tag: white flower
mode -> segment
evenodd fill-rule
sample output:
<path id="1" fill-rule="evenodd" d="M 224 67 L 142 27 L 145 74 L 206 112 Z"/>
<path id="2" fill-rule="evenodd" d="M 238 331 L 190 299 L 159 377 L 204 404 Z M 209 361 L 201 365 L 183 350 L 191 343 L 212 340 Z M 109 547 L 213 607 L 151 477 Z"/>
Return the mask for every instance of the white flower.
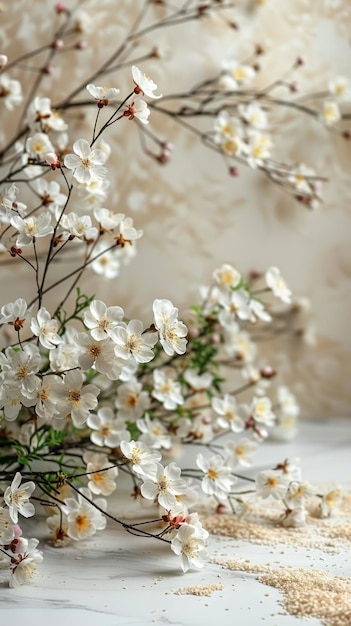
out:
<path id="1" fill-rule="evenodd" d="M 132 75 L 133 81 L 136 86 L 134 90 L 137 94 L 141 93 L 141 94 L 154 99 L 161 98 L 163 95 L 155 95 L 154 92 L 157 88 L 157 86 L 152 79 L 148 78 L 139 68 L 134 65 L 132 67 Z"/>
<path id="2" fill-rule="evenodd" d="M 28 544 L 24 554 L 19 554 L 18 557 L 13 557 L 13 564 L 9 585 L 11 588 L 15 588 L 27 582 L 35 573 L 37 568 L 37 564 L 41 563 L 43 559 L 42 553 L 38 550 L 36 548 L 39 542 L 37 539 L 33 538 L 28 540 Z"/>
<path id="3" fill-rule="evenodd" d="M 33 516 L 35 512 L 34 505 L 28 501 L 35 488 L 35 483 L 32 481 L 26 482 L 21 485 L 22 477 L 20 472 L 17 472 L 14 477 L 10 486 L 7 487 L 4 494 L 4 500 L 9 509 L 9 514 L 12 520 L 16 524 L 18 521 L 18 514 L 20 514 L 26 518 Z"/>
<path id="4" fill-rule="evenodd" d="M 187 488 L 186 482 L 180 477 L 181 473 L 181 469 L 173 462 L 166 467 L 164 467 L 158 462 L 154 469 L 154 473 L 146 478 L 141 486 L 141 493 L 146 499 L 155 500 L 157 499 L 158 503 L 167 510 L 172 509 L 177 503 L 176 496 L 185 493 Z"/>
<path id="5" fill-rule="evenodd" d="M 115 213 L 111 211 L 106 208 L 96 208 L 94 211 L 94 217 L 98 222 L 100 226 L 100 230 L 105 231 L 113 232 L 120 224 L 125 218 L 125 215 L 121 213 Z"/>
<path id="6" fill-rule="evenodd" d="M 32 401 L 35 406 L 35 411 L 38 416 L 46 420 L 49 420 L 57 414 L 56 405 L 56 400 L 54 392 L 56 385 L 62 383 L 59 377 L 55 375 L 47 375 L 42 377 L 40 385 L 36 391 L 36 398 Z"/>
<path id="7" fill-rule="evenodd" d="M 230 428 L 234 432 L 241 432 L 244 428 L 243 411 L 241 406 L 237 404 L 235 397 L 226 393 L 223 399 L 216 397 L 212 397 L 212 407 L 219 417 L 216 422 L 219 427 L 226 429 Z"/>
<path id="8" fill-rule="evenodd" d="M 342 76 L 340 76 L 329 82 L 329 92 L 340 102 L 351 102 L 351 84 L 349 79 Z"/>
<path id="9" fill-rule="evenodd" d="M 117 380 L 121 372 L 121 362 L 115 358 L 115 346 L 109 337 L 100 341 L 98 341 L 92 338 L 89 333 L 84 332 L 75 334 L 74 341 L 78 348 L 78 362 L 81 368 L 86 371 L 92 367 L 112 380 Z"/>
<path id="10" fill-rule="evenodd" d="M 109 250 L 105 242 L 100 242 L 94 249 L 94 260 L 90 265 L 93 271 L 98 275 L 102 275 L 106 278 L 110 279 L 114 278 L 119 275 L 120 269 L 120 262 L 116 254 L 116 250 Z"/>
<path id="11" fill-rule="evenodd" d="M 315 489 L 309 482 L 305 481 L 306 482 L 291 481 L 288 486 L 285 498 L 286 503 L 289 508 L 293 509 L 300 506 L 305 504 L 308 499 L 316 493 Z"/>
<path id="12" fill-rule="evenodd" d="M 126 360 L 132 357 L 139 363 L 145 363 L 150 361 L 154 358 L 154 354 L 151 349 L 157 341 L 157 333 L 143 332 L 143 325 L 141 321 L 137 320 L 131 320 L 126 327 L 118 326 L 111 332 L 111 336 L 115 344 L 115 355 Z"/>
<path id="13" fill-rule="evenodd" d="M 88 308 L 84 313 L 83 319 L 86 326 L 90 331 L 91 336 L 96 340 L 101 340 L 106 339 L 107 336 L 111 336 L 111 332 L 118 326 L 123 319 L 124 315 L 124 312 L 122 308 L 118 306 L 107 307 L 101 300 L 93 300 Z"/>
<path id="14" fill-rule="evenodd" d="M 136 118 L 145 125 L 149 123 L 148 119 L 150 115 L 150 110 L 148 107 L 146 102 L 140 98 L 138 98 L 126 107 L 128 108 L 124 111 L 124 115 L 130 120 L 134 120 L 132 119 Z"/>
<path id="15" fill-rule="evenodd" d="M 181 565 L 184 572 L 188 570 L 191 565 L 193 565 L 198 568 L 202 568 L 207 560 L 206 542 L 205 541 L 209 534 L 202 528 L 194 526 L 190 524 L 184 523 L 179 529 L 176 536 L 171 540 L 171 550 L 181 557 Z"/>
<path id="16" fill-rule="evenodd" d="M 320 511 L 322 517 L 330 517 L 337 510 L 342 498 L 342 492 L 340 488 L 336 487 L 336 488 L 330 490 L 323 494 L 320 503 Z"/>
<path id="17" fill-rule="evenodd" d="M 26 149 L 30 156 L 39 160 L 45 160 L 45 155 L 48 153 L 54 153 L 55 150 L 47 134 L 43 133 L 36 133 L 36 134 L 28 138 L 26 144 Z"/>
<path id="18" fill-rule="evenodd" d="M 242 279 L 241 275 L 235 268 L 228 264 L 223 264 L 220 268 L 216 269 L 213 273 L 213 277 L 216 282 L 220 288 L 228 290 L 232 288 L 236 288 L 240 283 Z"/>
<path id="19" fill-rule="evenodd" d="M 252 311 L 250 305 L 250 298 L 248 292 L 244 289 L 237 289 L 229 293 L 224 293 L 220 299 L 220 304 L 224 307 L 225 311 L 221 311 L 219 315 L 219 321 L 221 325 L 226 326 L 237 317 L 242 320 L 249 320 L 252 316 Z"/>
<path id="20" fill-rule="evenodd" d="M 291 303 L 292 292 L 288 287 L 283 277 L 282 277 L 279 269 L 273 266 L 269 268 L 266 272 L 265 277 L 267 285 L 272 291 L 275 296 L 283 301 L 283 302 L 288 304 Z"/>
<path id="21" fill-rule="evenodd" d="M 133 378 L 127 382 L 122 384 L 118 387 L 116 400 L 115 401 L 115 405 L 118 409 L 118 414 L 122 419 L 135 420 L 141 417 L 145 411 L 150 407 L 150 400 L 148 392 L 142 390 L 142 384 Z"/>
<path id="22" fill-rule="evenodd" d="M 230 440 L 225 446 L 226 451 L 230 454 L 226 461 L 230 467 L 234 467 L 239 464 L 244 467 L 250 467 L 253 461 L 253 457 L 258 447 L 257 443 L 245 437 L 236 442 Z"/>
<path id="23" fill-rule="evenodd" d="M 185 338 L 188 332 L 185 324 L 177 319 L 178 313 L 178 309 L 173 306 L 172 302 L 166 299 L 155 299 L 153 303 L 154 321 L 155 326 L 159 332 L 160 336 L 160 343 L 168 356 L 173 356 L 175 352 L 178 354 L 183 354 L 186 350 L 187 341 Z"/>
<path id="24" fill-rule="evenodd" d="M 50 98 L 37 96 L 34 100 L 28 110 L 29 123 L 32 125 L 33 122 L 40 122 L 40 126 L 46 131 L 52 130 L 58 132 L 62 132 L 67 130 L 68 126 L 57 111 L 52 110 Z"/>
<path id="25" fill-rule="evenodd" d="M 227 73 L 231 75 L 231 76 L 238 85 L 246 85 L 252 82 L 256 74 L 256 73 L 253 67 L 244 64 L 240 64 L 238 61 L 235 60 L 224 63 L 224 68 Z"/>
<path id="26" fill-rule="evenodd" d="M 138 419 L 136 423 L 139 430 L 142 433 L 139 440 L 144 442 L 148 446 L 153 449 L 171 449 L 171 438 L 164 424 L 159 420 L 155 418 L 151 420 L 148 414 L 142 419 Z"/>
<path id="27" fill-rule="evenodd" d="M 288 476 L 280 471 L 274 470 L 267 470 L 258 473 L 255 478 L 256 484 L 256 493 L 263 498 L 271 496 L 276 499 L 279 500 L 285 497 L 290 480 Z"/>
<path id="28" fill-rule="evenodd" d="M 22 350 L 16 351 L 10 347 L 0 354 L 0 363 L 3 373 L 3 377 L 6 382 L 16 382 L 23 395 L 30 399 L 34 397 L 39 381 L 37 374 L 41 364 L 41 358 L 39 350 L 37 346 L 30 344 L 24 344 Z"/>
<path id="29" fill-rule="evenodd" d="M 254 397 L 252 400 L 250 408 L 250 413 L 255 420 L 257 422 L 266 426 L 273 426 L 275 422 L 275 415 L 272 410 L 272 405 L 270 399 L 267 397 L 262 397 L 258 398 Z"/>
<path id="30" fill-rule="evenodd" d="M 81 240 L 92 241 L 96 240 L 98 233 L 98 229 L 92 226 L 91 216 L 87 215 L 79 215 L 75 212 L 71 212 L 63 215 L 61 219 L 61 225 L 64 230 L 68 232 L 71 238 L 77 238 Z"/>
<path id="31" fill-rule="evenodd" d="M 181 385 L 174 379 L 174 371 L 168 368 L 164 368 L 162 369 L 154 369 L 153 376 L 154 388 L 152 392 L 152 396 L 161 402 L 166 410 L 174 410 L 179 405 L 183 404 L 184 400 L 181 391 Z"/>
<path id="32" fill-rule="evenodd" d="M 65 204 L 67 197 L 66 195 L 61 193 L 59 183 L 56 181 L 49 181 L 44 178 L 39 178 L 36 182 L 36 188 L 44 205 L 49 207 L 54 209 L 58 206 L 62 207 Z"/>
<path id="33" fill-rule="evenodd" d="M 246 331 L 240 331 L 237 323 L 228 325 L 224 329 L 224 348 L 227 354 L 234 357 L 239 360 L 244 364 L 252 363 L 257 353 L 257 348 Z"/>
<path id="34" fill-rule="evenodd" d="M 64 507 L 62 508 L 67 518 L 67 534 L 73 539 L 77 540 L 89 537 L 95 534 L 97 530 L 103 530 L 106 526 L 106 517 L 89 502 L 84 496 L 92 500 L 89 489 L 81 489 L 81 493 L 77 495 L 77 498 L 66 498 Z M 94 501 L 98 506 L 104 510 L 106 506 L 106 501 L 101 498 Z"/>
<path id="35" fill-rule="evenodd" d="M 231 474 L 231 468 L 225 464 L 224 459 L 219 455 L 214 455 L 208 459 L 200 452 L 196 457 L 196 464 L 205 475 L 202 481 L 202 488 L 203 492 L 209 495 L 213 495 L 220 500 L 225 500 L 230 492 L 232 487 L 235 482 L 235 478 Z"/>
<path id="36" fill-rule="evenodd" d="M 305 194 L 309 195 L 314 194 L 316 181 L 315 182 L 316 173 L 314 169 L 310 168 L 303 163 L 299 163 L 296 167 L 292 169 L 289 175 L 288 180 L 294 187 L 297 192 L 301 194 Z"/>
<path id="37" fill-rule="evenodd" d="M 205 372 L 199 375 L 195 369 L 187 368 L 183 374 L 184 379 L 193 390 L 198 391 L 202 390 L 207 389 L 211 386 L 213 380 L 213 376 L 209 372 Z"/>
<path id="38" fill-rule="evenodd" d="M 106 454 L 103 454 L 86 451 L 83 456 L 83 460 L 87 465 L 86 470 L 89 481 L 88 483 L 88 487 L 93 494 L 97 495 L 101 494 L 107 496 L 114 492 L 117 486 L 115 479 L 118 474 L 118 468 L 110 463 Z"/>
<path id="39" fill-rule="evenodd" d="M 322 121 L 327 125 L 325 126 L 331 126 L 337 123 L 341 118 L 341 113 L 338 105 L 335 101 L 328 100 L 323 103 L 323 108 L 321 113 L 321 117 Z"/>
<path id="40" fill-rule="evenodd" d="M 8 63 L 8 59 L 7 55 L 3 54 L 0 54 L 0 69 L 2 70 L 7 64 Z"/>
<path id="41" fill-rule="evenodd" d="M 156 465 L 161 459 L 161 454 L 157 451 L 150 451 L 148 447 L 143 442 L 137 441 L 122 441 L 120 444 L 120 448 L 123 455 L 131 462 L 133 471 L 140 476 L 154 476 Z"/>
<path id="42" fill-rule="evenodd" d="M 57 345 L 63 342 L 62 338 L 56 333 L 59 329 L 59 324 L 56 319 L 52 319 L 50 314 L 44 306 L 38 310 L 36 318 L 32 318 L 30 327 L 33 334 L 38 337 L 42 346 L 50 350 L 54 348 Z"/>
<path id="43" fill-rule="evenodd" d="M 53 227 L 51 224 L 51 213 L 45 212 L 37 216 L 31 216 L 23 219 L 19 216 L 15 216 L 11 218 L 11 225 L 18 230 L 18 234 L 16 240 L 16 245 L 20 247 L 31 245 L 36 238 L 41 238 L 53 233 Z"/>
<path id="44" fill-rule="evenodd" d="M 89 84 L 85 87 L 89 93 L 98 103 L 99 108 L 101 108 L 108 105 L 109 101 L 116 99 L 120 91 L 118 88 L 110 87 L 96 86 L 93 84 Z"/>
<path id="45" fill-rule="evenodd" d="M 102 150 L 96 149 L 91 150 L 89 143 L 83 139 L 78 139 L 73 145 L 73 150 L 75 154 L 71 153 L 64 156 L 64 165 L 69 169 L 74 170 L 73 175 L 76 180 L 80 183 L 89 183 L 92 181 L 101 180 L 106 176 L 107 170 L 103 165 L 106 160 L 106 155 Z"/>
<path id="46" fill-rule="evenodd" d="M 25 300 L 19 297 L 15 302 L 5 304 L 1 307 L 0 314 L 0 324 L 6 323 L 12 325 L 17 332 L 22 328 L 27 317 L 29 313 L 27 309 L 27 304 Z"/>
<path id="47" fill-rule="evenodd" d="M 96 445 L 105 447 L 115 448 L 120 445 L 121 441 L 127 441 L 130 437 L 129 433 L 126 429 L 125 422 L 123 419 L 117 419 L 110 407 L 106 406 L 107 407 L 101 407 L 96 414 L 91 413 L 88 418 L 87 422 L 87 426 L 93 430 L 90 436 L 91 441 Z"/>
<path id="48" fill-rule="evenodd" d="M 285 415 L 293 417 L 298 417 L 300 410 L 295 397 L 286 386 L 279 386 L 277 390 L 277 399 L 280 409 Z"/>
<path id="49" fill-rule="evenodd" d="M 54 393 L 57 400 L 57 404 L 58 418 L 64 418 L 70 415 L 74 424 L 79 427 L 83 425 L 87 420 L 91 411 L 96 407 L 98 403 L 97 396 L 100 391 L 95 385 L 90 384 L 83 386 L 84 377 L 82 373 L 75 371 L 70 371 L 65 374 L 64 382 L 55 387 Z"/>
<path id="50" fill-rule="evenodd" d="M 238 110 L 239 113 L 248 124 L 252 127 L 258 129 L 265 129 L 267 126 L 267 117 L 265 112 L 257 101 L 253 101 L 246 105 L 239 105 Z"/>
<path id="51" fill-rule="evenodd" d="M 252 168 L 260 167 L 264 165 L 264 161 L 268 159 L 271 155 L 272 141 L 269 135 L 262 132 L 258 130 L 252 130 L 248 132 L 249 141 L 248 146 L 248 152 L 247 159 L 248 165 Z"/>
<path id="52" fill-rule="evenodd" d="M 7 75 L 2 73 L 0 76 L 0 102 L 2 98 L 6 108 L 11 111 L 17 106 L 21 104 L 23 99 L 21 84 L 18 80 L 10 79 Z"/>
<path id="53" fill-rule="evenodd" d="M 21 387 L 15 382 L 6 383 L 2 382 L 0 389 L 0 406 L 3 410 L 4 418 L 9 421 L 13 421 L 17 418 L 19 413 L 22 408 L 22 405 L 25 401 L 25 397 L 22 392 Z"/>
<path id="54" fill-rule="evenodd" d="M 282 517 L 281 522 L 284 527 L 293 528 L 299 528 L 305 526 L 306 522 L 307 512 L 304 506 L 299 506 L 293 509 L 287 509 Z"/>
<path id="55" fill-rule="evenodd" d="M 265 322 L 271 322 L 272 318 L 270 314 L 264 309 L 264 306 L 259 300 L 255 299 L 251 299 L 249 303 L 249 305 L 251 312 L 251 321 L 254 323 L 258 319 Z"/>
<path id="56" fill-rule="evenodd" d="M 9 509 L 0 507 L 0 546 L 8 544 L 12 539 L 14 535 L 13 526 L 13 522 L 10 516 Z"/>

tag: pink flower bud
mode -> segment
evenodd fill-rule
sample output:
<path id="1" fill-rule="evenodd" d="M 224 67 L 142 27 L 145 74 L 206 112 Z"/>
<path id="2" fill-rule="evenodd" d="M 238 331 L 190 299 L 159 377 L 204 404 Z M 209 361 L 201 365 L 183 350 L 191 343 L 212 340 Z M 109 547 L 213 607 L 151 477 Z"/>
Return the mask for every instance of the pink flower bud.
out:
<path id="1" fill-rule="evenodd" d="M 67 9 L 66 8 L 64 4 L 65 3 L 59 2 L 55 5 L 55 9 L 58 14 L 66 12 Z"/>
<path id="2" fill-rule="evenodd" d="M 64 47 L 64 43 L 62 39 L 56 39 L 52 44 L 52 48 L 55 49 L 62 49 Z"/>
<path id="3" fill-rule="evenodd" d="M 229 170 L 229 174 L 234 177 L 238 177 L 240 174 L 239 169 L 235 167 L 230 167 Z"/>
<path id="4" fill-rule="evenodd" d="M 83 40 L 76 43 L 75 48 L 81 50 L 85 50 L 88 46 L 87 42 Z"/>

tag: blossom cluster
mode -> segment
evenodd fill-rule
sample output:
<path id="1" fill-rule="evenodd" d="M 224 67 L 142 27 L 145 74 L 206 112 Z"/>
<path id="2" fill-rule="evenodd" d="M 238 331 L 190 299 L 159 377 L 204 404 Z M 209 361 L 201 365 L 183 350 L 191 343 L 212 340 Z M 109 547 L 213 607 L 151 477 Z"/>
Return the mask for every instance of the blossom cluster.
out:
<path id="1" fill-rule="evenodd" d="M 247 277 L 229 262 L 214 270 L 211 284 L 200 287 L 200 302 L 181 315 L 171 299 L 155 298 L 148 323 L 129 318 L 122 306 L 84 295 L 79 284 L 89 270 L 113 280 L 136 254 L 137 241 L 144 235 L 129 216 L 117 211 L 109 193 L 112 168 L 108 166 L 112 148 L 104 138 L 111 129 L 133 121 L 143 138 L 152 139 L 161 151 L 156 154 L 147 147 L 147 153 L 163 164 L 170 160 L 172 144 L 159 140 L 149 126 L 151 112 L 161 112 L 179 121 L 192 112 L 190 105 L 174 111 L 157 103 L 164 101 L 155 82 L 136 65 L 128 48 L 138 34 L 132 30 L 124 45 L 81 88 L 75 89 L 57 106 L 41 85 L 48 66 L 43 66 L 38 80 L 24 84 L 12 76 L 24 59 L 12 60 L 0 53 L 0 105 L 10 113 L 23 112 L 15 134 L 1 152 L 0 211 L 0 251 L 15 268 L 22 263 L 34 285 L 31 301 L 20 296 L 0 307 L 0 566 L 10 572 L 10 587 L 28 582 L 43 558 L 37 539 L 22 537 L 21 519 L 46 512 L 48 530 L 56 547 L 83 540 L 106 528 L 107 517 L 134 534 L 163 541 L 178 558 L 183 570 L 205 565 L 208 537 L 197 509 L 204 506 L 224 507 L 238 515 L 246 514 L 250 496 L 281 498 L 286 510 L 282 523 L 293 526 L 305 522 L 305 500 L 316 493 L 289 462 L 246 479 L 241 470 L 252 466 L 258 446 L 270 435 L 283 440 L 295 435 L 299 410 L 295 397 L 258 353 L 258 336 L 294 330 L 294 321 L 301 311 L 278 267 Z M 228 63 L 213 84 L 212 80 L 188 93 L 189 104 L 199 95 L 198 117 L 209 115 L 203 100 L 216 106 L 214 129 L 204 131 L 202 138 L 226 157 L 267 172 L 273 181 L 282 180 L 310 202 L 316 198 L 316 175 L 303 164 L 290 169 L 272 161 L 266 98 L 246 99 L 233 108 L 231 94 L 240 91 L 255 78 L 255 67 L 234 62 Z M 126 521 L 111 513 L 109 496 L 118 497 L 118 482 L 129 478 L 135 499 L 156 508 L 160 530 L 154 531 L 155 513 L 141 524 Z M 92 17 L 83 11 L 71 12 L 61 2 L 54 7 L 60 23 L 49 57 L 58 56 L 68 37 L 93 29 Z M 340 120 L 339 101 L 349 101 L 349 87 L 345 78 L 332 82 L 321 116 L 328 127 Z M 170 16 L 174 22 L 201 18 L 208 8 L 219 11 L 228 4 L 189 2 Z M 95 112 L 91 131 L 78 133 L 73 114 L 79 92 L 87 98 L 80 106 Z M 123 97 L 113 78 L 109 87 L 99 83 L 120 61 L 120 70 L 129 58 L 127 94 Z M 321 515 L 328 515 L 338 495 L 319 495 Z M 195 450 L 185 470 L 181 458 L 184 450 Z M 169 24 L 166 18 L 139 32 L 148 32 Z M 142 59 L 158 57 L 154 50 Z M 168 96 L 168 103 L 183 98 Z M 84 49 L 78 40 L 74 49 Z M 61 262 L 67 269 L 60 274 Z"/>

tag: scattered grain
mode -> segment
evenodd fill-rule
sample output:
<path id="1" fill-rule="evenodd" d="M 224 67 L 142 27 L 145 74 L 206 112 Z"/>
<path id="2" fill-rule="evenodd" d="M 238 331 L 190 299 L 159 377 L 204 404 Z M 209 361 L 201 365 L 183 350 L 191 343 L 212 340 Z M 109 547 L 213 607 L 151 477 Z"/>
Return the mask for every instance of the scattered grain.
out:
<path id="1" fill-rule="evenodd" d="M 207 596 L 211 596 L 214 591 L 223 590 L 224 588 L 222 583 L 213 583 L 215 584 L 201 585 L 193 586 L 181 588 L 175 591 L 174 590 L 175 595 L 186 595 Z"/>

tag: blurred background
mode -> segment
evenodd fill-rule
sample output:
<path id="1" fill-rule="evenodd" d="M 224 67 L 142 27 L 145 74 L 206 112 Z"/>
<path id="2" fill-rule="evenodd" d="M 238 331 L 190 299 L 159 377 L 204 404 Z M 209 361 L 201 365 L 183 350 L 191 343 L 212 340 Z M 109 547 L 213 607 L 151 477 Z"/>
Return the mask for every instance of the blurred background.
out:
<path id="1" fill-rule="evenodd" d="M 138 244 L 138 254 L 112 283 L 92 274 L 85 281 L 85 292 L 97 294 L 104 302 L 122 305 L 128 316 L 150 321 L 153 298 L 170 298 L 181 311 L 199 300 L 199 286 L 211 283 L 213 270 L 223 263 L 229 263 L 245 274 L 254 269 L 263 271 L 272 264 L 279 267 L 293 293 L 310 301 L 310 310 L 304 321 L 304 337 L 285 336 L 264 347 L 266 358 L 282 373 L 284 380 L 297 395 L 305 417 L 351 416 L 351 335 L 349 331 L 351 308 L 351 261 L 350 158 L 351 143 L 313 119 L 290 110 L 276 117 L 272 130 L 276 152 L 284 162 L 304 162 L 329 180 L 323 186 L 323 202 L 317 209 L 309 210 L 258 172 L 239 166 L 239 176 L 231 177 L 223 160 L 171 119 L 151 112 L 150 127 L 175 145 L 170 161 L 163 166 L 145 155 L 140 145 L 137 124 L 120 124 L 105 138 L 112 150 L 108 165 L 112 180 L 108 208 L 131 216 L 145 234 Z M 296 77 L 301 92 L 326 90 L 329 81 L 341 75 L 351 78 L 351 3 L 347 0 L 238 0 L 233 16 L 234 27 L 215 14 L 187 23 L 148 34 L 136 46 L 135 59 L 139 50 L 158 46 L 158 57 L 138 64 L 158 85 L 158 91 L 166 95 L 190 89 L 194 84 L 217 74 L 226 61 L 236 59 L 241 62 L 251 57 L 256 45 L 261 45 L 266 53 L 259 58 L 260 70 L 254 83 L 258 88 L 281 78 L 299 56 L 305 60 Z M 83 21 L 79 40 L 88 43 L 86 50 L 64 52 L 42 81 L 40 95 L 49 96 L 55 103 L 97 68 L 114 50 L 144 3 L 140 0 L 90 0 L 77 5 L 91 20 Z M 33 2 L 4 0 L 1 4 L 0 49 L 11 58 L 47 42 L 59 19 L 51 2 L 44 0 Z M 1 267 L 0 285 L 3 302 L 30 295 L 26 271 L 18 266 L 18 271 L 4 263 Z M 130 64 L 125 69 L 104 79 L 105 85 L 120 87 L 122 95 L 130 90 Z M 76 112 L 67 121 L 78 129 L 74 138 L 84 136 L 83 130 L 91 127 L 91 116 Z M 1 146 L 10 136 L 13 117 L 2 109 Z M 166 9 L 161 3 L 152 3 L 150 10 L 158 19 Z M 173 0 L 173 7 L 185 3 Z M 71 9 L 76 3 L 66 1 Z"/>

